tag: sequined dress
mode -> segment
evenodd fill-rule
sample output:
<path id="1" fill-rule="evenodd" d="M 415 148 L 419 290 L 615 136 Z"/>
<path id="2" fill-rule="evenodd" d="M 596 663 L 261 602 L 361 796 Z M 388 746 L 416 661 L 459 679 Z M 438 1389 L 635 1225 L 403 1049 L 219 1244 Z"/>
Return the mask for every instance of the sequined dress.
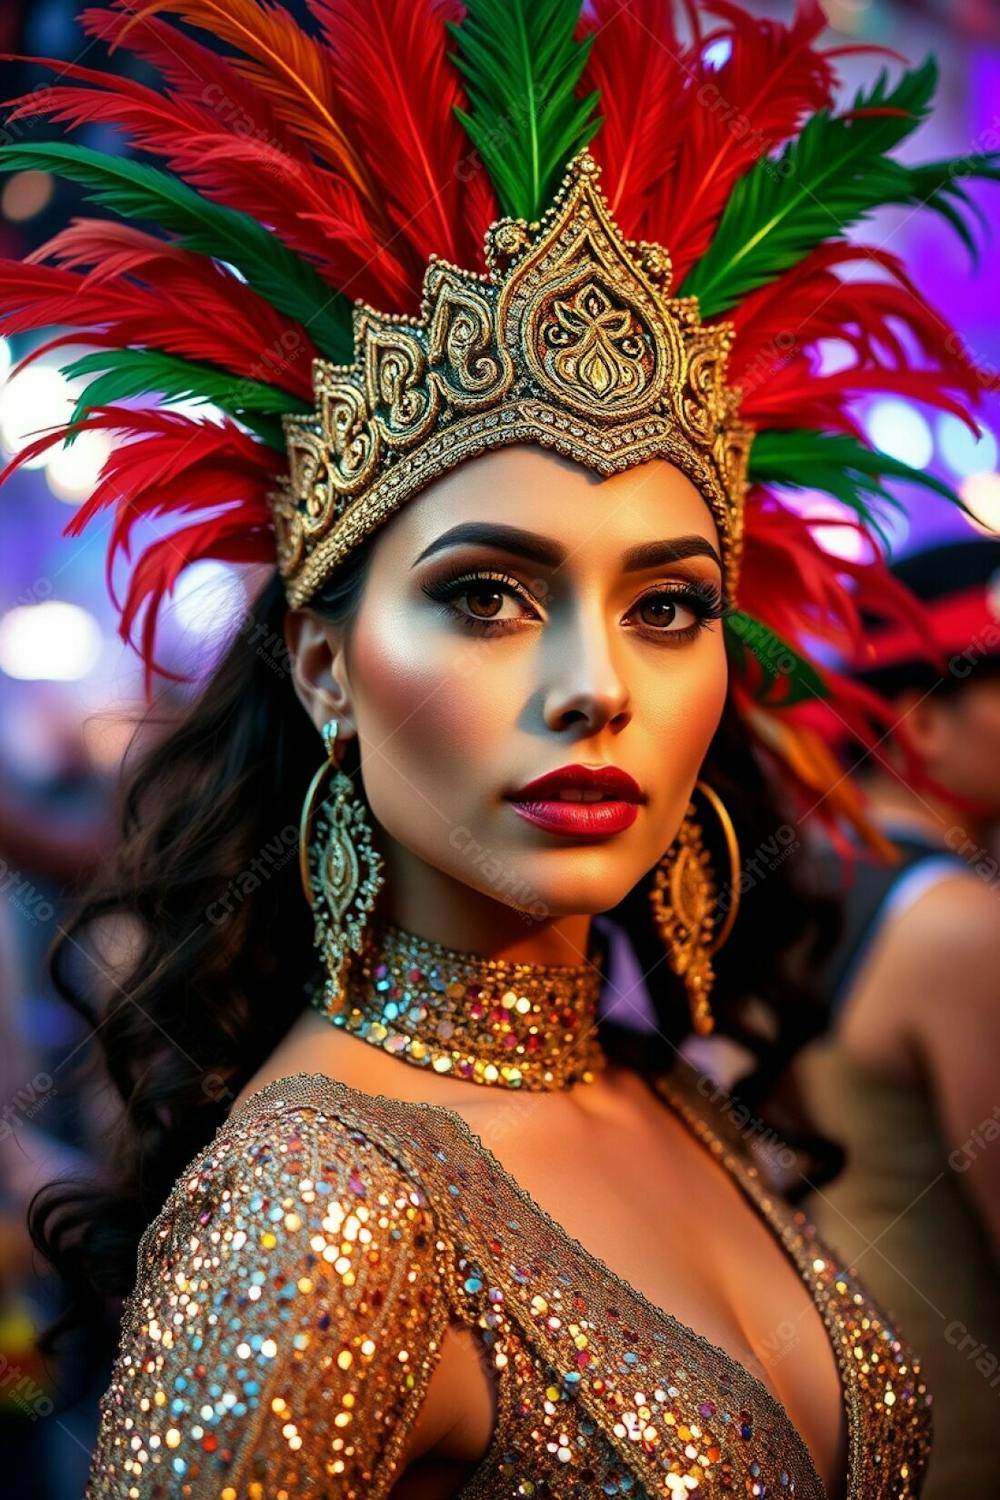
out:
<path id="1" fill-rule="evenodd" d="M 137 1286 L 126 1302 L 121 1343 L 109 1388 L 101 1400 L 99 1434 L 85 1500 L 157 1500 L 178 1497 L 219 1500 L 376 1500 L 389 1495 L 450 1321 L 473 1329 L 495 1374 L 498 1406 L 490 1450 L 459 1492 L 460 1500 L 626 1496 L 633 1500 L 748 1496 L 831 1500 L 784 1406 L 731 1356 L 649 1301 L 558 1225 L 511 1176 L 456 1111 L 365 1094 L 318 1073 L 275 1080 L 243 1101 L 181 1177 L 140 1243 Z M 932 1402 L 912 1351 L 798 1212 L 769 1192 L 729 1114 L 697 1089 L 691 1065 L 681 1062 L 649 1084 L 723 1164 L 798 1268 L 821 1313 L 837 1359 L 849 1432 L 848 1500 L 899 1500 L 918 1495 L 929 1452 Z"/>

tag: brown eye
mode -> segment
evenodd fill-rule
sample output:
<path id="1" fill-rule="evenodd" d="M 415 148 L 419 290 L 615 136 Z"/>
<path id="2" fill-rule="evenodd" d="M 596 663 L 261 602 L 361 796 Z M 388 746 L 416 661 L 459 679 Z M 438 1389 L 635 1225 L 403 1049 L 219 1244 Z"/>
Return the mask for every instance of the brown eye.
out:
<path id="1" fill-rule="evenodd" d="M 639 605 L 640 617 L 644 625 L 651 625 L 658 630 L 664 630 L 671 625 L 681 624 L 682 629 L 695 620 L 694 610 L 687 604 L 681 603 L 669 594 L 650 594 Z M 688 619 L 678 619 L 679 615 L 688 616 Z"/>
<path id="2" fill-rule="evenodd" d="M 674 623 L 677 613 L 677 605 L 666 595 L 652 595 L 640 604 L 640 615 L 644 623 L 656 627 L 664 627 Z"/>
<path id="3" fill-rule="evenodd" d="M 503 603 L 504 595 L 499 589 L 482 587 L 477 589 L 467 589 L 464 596 L 468 602 L 470 613 L 476 617 L 485 619 L 492 618 L 498 613 Z"/>
<path id="4" fill-rule="evenodd" d="M 424 592 L 444 605 L 446 613 L 471 629 L 482 627 L 483 633 L 515 629 L 529 621 L 539 621 L 540 617 L 524 587 L 512 576 L 477 572 L 423 585 Z"/>

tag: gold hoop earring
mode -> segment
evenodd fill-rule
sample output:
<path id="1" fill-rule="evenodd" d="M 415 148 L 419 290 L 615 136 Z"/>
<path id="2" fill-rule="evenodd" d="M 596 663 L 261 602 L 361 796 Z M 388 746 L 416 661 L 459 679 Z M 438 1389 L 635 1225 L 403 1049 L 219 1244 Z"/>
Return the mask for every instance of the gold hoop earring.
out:
<path id="1" fill-rule="evenodd" d="M 337 756 L 338 720 L 330 719 L 321 731 L 328 758 L 313 777 L 303 806 L 299 839 L 300 874 L 306 898 L 313 910 L 315 921 L 315 941 L 328 972 L 321 1008 L 329 1015 L 335 1012 L 342 997 L 349 951 L 360 953 L 369 916 L 382 883 L 382 857 L 374 847 L 362 800 L 357 796 L 351 778 L 338 769 Z M 320 801 L 321 787 L 333 773 L 328 794 Z"/>
<path id="2" fill-rule="evenodd" d="M 694 1030 L 701 1035 L 711 1034 L 715 1024 L 709 1003 L 715 975 L 710 961 L 727 940 L 735 921 L 739 900 L 739 849 L 733 822 L 722 800 L 711 786 L 700 780 L 695 785 L 714 809 L 723 830 L 731 866 L 730 899 L 728 908 L 713 938 L 718 897 L 716 882 L 693 801 L 689 803 L 676 839 L 658 865 L 649 895 L 655 924 L 673 971 L 685 982 Z"/>

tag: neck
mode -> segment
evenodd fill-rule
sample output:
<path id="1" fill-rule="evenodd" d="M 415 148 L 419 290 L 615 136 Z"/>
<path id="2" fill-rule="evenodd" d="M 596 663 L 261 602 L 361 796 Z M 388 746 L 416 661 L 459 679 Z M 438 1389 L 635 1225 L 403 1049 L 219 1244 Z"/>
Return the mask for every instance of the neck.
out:
<path id="1" fill-rule="evenodd" d="M 352 957 L 341 987 L 330 982 L 314 995 L 313 1004 L 338 1028 L 404 1061 L 463 1080 L 513 1089 L 554 1090 L 593 1080 L 607 1063 L 597 1032 L 601 974 L 596 949 L 573 965 L 543 965 L 493 958 L 430 941 L 383 919 L 368 924 L 361 953 Z"/>
<path id="2" fill-rule="evenodd" d="M 452 949 L 498 960 L 535 965 L 575 965 L 585 963 L 589 949 L 591 921 L 589 914 L 553 914 L 528 891 L 517 891 L 519 908 L 502 899 L 502 892 L 507 888 L 488 858 L 478 859 L 477 846 L 467 848 L 470 878 L 496 879 L 495 894 L 475 888 L 421 861 L 386 839 L 386 880 L 379 915 L 396 927 Z"/>

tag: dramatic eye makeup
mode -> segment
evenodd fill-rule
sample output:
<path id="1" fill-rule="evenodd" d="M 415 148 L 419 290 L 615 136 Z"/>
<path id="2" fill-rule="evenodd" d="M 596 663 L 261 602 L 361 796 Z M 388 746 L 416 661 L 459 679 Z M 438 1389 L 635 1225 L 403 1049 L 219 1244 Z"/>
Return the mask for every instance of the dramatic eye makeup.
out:
<path id="1" fill-rule="evenodd" d="M 535 595 L 540 583 L 536 575 L 531 586 L 503 568 L 455 562 L 449 570 L 447 564 L 420 585 L 422 592 L 440 605 L 442 615 L 461 629 L 480 636 L 510 633 L 545 621 L 545 606 Z M 711 621 L 724 617 L 732 607 L 717 583 L 698 577 L 655 581 L 635 598 L 622 618 L 623 626 L 650 640 L 673 646 L 695 638 Z M 520 528 L 492 522 L 467 522 L 449 529 L 423 549 L 411 567 L 440 552 L 461 546 L 491 549 L 533 565 L 533 576 L 540 567 L 556 570 L 567 560 L 568 551 L 554 540 Z M 622 560 L 622 572 L 629 573 L 676 565 L 695 558 L 709 558 L 722 570 L 718 552 L 706 538 L 696 533 L 638 544 L 628 549 Z"/>
<path id="2" fill-rule="evenodd" d="M 504 634 L 544 621 L 544 607 L 527 586 L 509 572 L 481 565 L 446 571 L 421 585 L 424 595 L 440 604 L 443 616 L 468 632 L 482 636 Z M 656 582 L 641 593 L 623 615 L 622 625 L 649 639 L 671 645 L 691 640 L 712 620 L 721 619 L 729 609 L 718 585 L 702 580 Z"/>

